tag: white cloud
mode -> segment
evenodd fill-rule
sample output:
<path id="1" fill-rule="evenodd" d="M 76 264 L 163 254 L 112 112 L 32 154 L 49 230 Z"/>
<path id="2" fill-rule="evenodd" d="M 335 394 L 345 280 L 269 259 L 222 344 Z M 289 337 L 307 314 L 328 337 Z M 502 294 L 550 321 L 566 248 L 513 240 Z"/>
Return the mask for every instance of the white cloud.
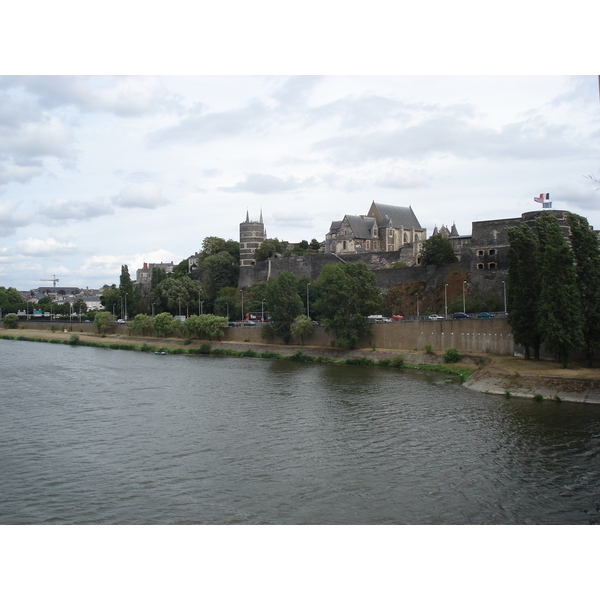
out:
<path id="1" fill-rule="evenodd" d="M 59 255 L 67 253 L 73 253 L 78 252 L 77 246 L 71 242 L 61 242 L 57 241 L 53 238 L 44 239 L 46 240 L 31 238 L 19 241 L 15 245 L 15 250 L 23 255 L 34 256 L 42 256 Z"/>
<path id="2" fill-rule="evenodd" d="M 247 175 L 245 180 L 241 181 L 230 187 L 220 187 L 219 190 L 232 193 L 249 192 L 257 194 L 270 194 L 294 191 L 315 181 L 311 178 L 303 180 L 291 176 L 284 178 L 266 174 L 253 173 Z"/>
<path id="3" fill-rule="evenodd" d="M 114 209 L 110 202 L 100 199 L 88 202 L 61 198 L 42 205 L 39 210 L 39 214 L 55 221 L 67 221 L 71 220 L 78 221 L 84 221 L 93 219 L 97 217 L 114 214 Z"/>
<path id="4" fill-rule="evenodd" d="M 113 197 L 113 203 L 118 206 L 128 208 L 147 208 L 151 209 L 166 205 L 168 201 L 163 195 L 159 186 L 154 183 L 146 182 L 138 184 L 131 184 L 122 189 L 117 196 Z"/>

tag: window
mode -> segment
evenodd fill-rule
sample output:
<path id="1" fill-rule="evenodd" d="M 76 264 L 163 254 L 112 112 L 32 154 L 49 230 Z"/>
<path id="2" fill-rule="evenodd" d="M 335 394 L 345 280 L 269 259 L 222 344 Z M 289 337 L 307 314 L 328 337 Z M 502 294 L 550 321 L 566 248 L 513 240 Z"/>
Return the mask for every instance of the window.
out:
<path id="1" fill-rule="evenodd" d="M 408 243 L 408 237 L 407 233 L 404 233 L 404 243 Z"/>
<path id="2" fill-rule="evenodd" d="M 482 250 L 478 250 L 477 255 L 481 257 L 482 256 L 484 256 L 484 251 Z"/>
<path id="3" fill-rule="evenodd" d="M 484 264 L 482 263 L 478 263 L 477 265 L 477 269 L 483 270 L 484 268 Z"/>
<path id="4" fill-rule="evenodd" d="M 496 250 L 494 249 L 489 249 L 488 254 L 490 255 L 494 255 L 496 254 Z"/>
<path id="5" fill-rule="evenodd" d="M 497 264 L 493 262 L 492 262 L 488 264 L 488 269 L 496 269 Z"/>
<path id="6" fill-rule="evenodd" d="M 343 241 L 343 250 L 346 250 L 347 248 L 347 242 L 345 241 Z"/>

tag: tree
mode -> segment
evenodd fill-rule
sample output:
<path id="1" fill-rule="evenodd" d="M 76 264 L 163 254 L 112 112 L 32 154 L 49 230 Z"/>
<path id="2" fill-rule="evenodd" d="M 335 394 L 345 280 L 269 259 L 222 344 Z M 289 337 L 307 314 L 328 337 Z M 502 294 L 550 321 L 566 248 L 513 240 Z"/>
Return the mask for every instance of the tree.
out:
<path id="1" fill-rule="evenodd" d="M 199 317 L 197 317 L 198 321 L 199 334 L 208 336 L 209 340 L 215 338 L 219 340 L 224 336 L 224 330 L 227 326 L 227 318 L 211 314 L 204 314 Z"/>
<path id="2" fill-rule="evenodd" d="M 133 333 L 138 334 L 142 334 L 144 337 L 152 328 L 152 324 L 153 318 L 146 314 L 140 313 L 135 316 L 133 321 L 128 325 L 128 329 Z"/>
<path id="3" fill-rule="evenodd" d="M 363 262 L 343 264 L 329 264 L 324 266 L 317 281 L 320 296 L 315 305 L 325 326 L 327 331 L 334 334 L 338 346 L 349 349 L 357 347 L 361 338 L 370 336 L 371 329 L 366 320 L 367 316 L 380 310 L 382 302 L 373 273 L 369 271 Z"/>
<path id="4" fill-rule="evenodd" d="M 158 337 L 166 337 L 175 331 L 178 327 L 178 323 L 171 314 L 167 312 L 163 312 L 153 318 L 152 327 L 154 331 Z"/>
<path id="5" fill-rule="evenodd" d="M 17 328 L 18 321 L 18 317 L 17 315 L 13 313 L 8 313 L 10 314 L 6 314 L 3 318 L 3 324 L 4 328 Z"/>
<path id="6" fill-rule="evenodd" d="M 312 324 L 310 318 L 306 315 L 299 315 L 294 321 L 291 327 L 291 336 L 301 344 L 303 344 L 305 338 L 312 333 Z"/>
<path id="7" fill-rule="evenodd" d="M 321 246 L 320 242 L 313 238 L 310 243 L 310 247 L 313 251 L 317 252 L 319 251 Z"/>
<path id="8" fill-rule="evenodd" d="M 83 299 L 80 298 L 73 303 L 72 312 L 77 315 L 84 314 L 88 312 L 88 308 L 87 305 Z"/>
<path id="9" fill-rule="evenodd" d="M 276 251 L 275 245 L 267 241 L 265 241 L 255 250 L 254 255 L 256 261 L 264 261 L 276 255 Z"/>
<path id="10" fill-rule="evenodd" d="M 178 314 L 185 313 L 188 308 L 194 312 L 198 312 L 199 300 L 202 296 L 202 286 L 200 282 L 187 277 L 182 277 L 178 279 L 171 277 L 166 277 L 153 291 L 151 296 L 153 301 L 158 305 L 162 312 L 170 312 L 173 314 Z"/>
<path id="11" fill-rule="evenodd" d="M 203 279 L 207 292 L 212 298 L 216 298 L 221 289 L 227 287 L 236 287 L 239 275 L 239 264 L 232 255 L 225 251 L 207 257 L 202 263 Z"/>
<path id="12" fill-rule="evenodd" d="M 105 311 L 100 311 L 95 314 L 94 319 L 94 325 L 98 332 L 98 333 L 103 334 L 112 328 L 114 320 L 113 314 L 109 312 Z"/>
<path id="13" fill-rule="evenodd" d="M 120 293 L 115 284 L 108 288 L 106 286 L 103 293 L 100 297 L 100 302 L 105 309 L 113 314 L 120 314 L 121 302 L 121 298 Z"/>
<path id="14" fill-rule="evenodd" d="M 541 282 L 539 306 L 539 316 L 540 328 L 544 333 L 544 346 L 554 354 L 565 369 L 568 365 L 568 359 L 572 350 L 583 345 L 583 320 L 580 297 L 573 255 L 561 231 L 557 217 L 544 211 L 535 221 L 538 234 L 538 245 L 539 267 Z"/>
<path id="15" fill-rule="evenodd" d="M 593 364 L 594 351 L 600 346 L 600 251 L 597 234 L 593 232 L 586 218 L 570 213 L 567 218 L 567 222 L 570 228 L 570 238 L 577 276 L 577 282 L 582 308 L 582 323 L 585 354 L 587 364 L 590 368 Z"/>
<path id="16" fill-rule="evenodd" d="M 280 336 L 287 345 L 291 338 L 291 326 L 295 318 L 303 312 L 303 304 L 297 290 L 297 277 L 288 270 L 282 272 L 276 277 L 269 280 L 265 289 L 265 293 L 266 305 L 272 319 L 272 326 L 275 334 Z"/>
<path id="17" fill-rule="evenodd" d="M 543 338 L 543 333 L 539 319 L 539 310 L 538 306 L 541 290 L 541 282 L 538 261 L 538 240 L 532 229 L 526 224 L 522 223 L 518 226 L 508 228 L 507 233 L 510 246 L 508 253 L 507 302 L 508 321 L 513 331 L 514 340 L 525 347 L 525 355 L 528 360 L 532 349 L 535 360 L 539 360 L 540 348 Z"/>
<path id="18" fill-rule="evenodd" d="M 439 234 L 433 235 L 423 243 L 423 248 L 421 260 L 421 265 L 440 265 L 453 263 L 457 261 L 451 242 L 446 238 Z"/>

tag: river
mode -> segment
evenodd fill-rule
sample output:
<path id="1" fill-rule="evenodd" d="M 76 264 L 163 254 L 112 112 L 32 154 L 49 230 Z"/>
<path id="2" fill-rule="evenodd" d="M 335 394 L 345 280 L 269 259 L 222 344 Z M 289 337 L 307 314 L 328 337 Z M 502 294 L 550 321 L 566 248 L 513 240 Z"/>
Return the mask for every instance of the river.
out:
<path id="1" fill-rule="evenodd" d="M 203 356 L 159 355 L 84 347 L 0 340 L 0 524 L 587 524 L 600 522 L 600 406 L 525 400 L 483 395 L 463 388 L 450 376 L 406 370 Z"/>

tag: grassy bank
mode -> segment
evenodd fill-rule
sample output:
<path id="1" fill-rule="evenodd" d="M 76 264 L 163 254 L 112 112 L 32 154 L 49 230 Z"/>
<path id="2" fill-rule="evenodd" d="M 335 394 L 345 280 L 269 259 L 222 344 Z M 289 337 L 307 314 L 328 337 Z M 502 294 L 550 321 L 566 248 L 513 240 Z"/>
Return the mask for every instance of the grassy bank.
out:
<path id="1" fill-rule="evenodd" d="M 371 358 L 363 356 L 354 356 L 343 358 L 331 358 L 325 348 L 321 354 L 315 348 L 311 348 L 311 354 L 307 354 L 302 348 L 297 348 L 290 354 L 284 354 L 270 350 L 262 351 L 255 346 L 242 350 L 225 347 L 221 344 L 215 348 L 211 342 L 198 342 L 194 346 L 188 341 L 166 339 L 162 340 L 154 339 L 138 343 L 128 343 L 121 338 L 113 337 L 107 341 L 97 334 L 79 334 L 38 330 L 17 330 L 14 335 L 0 333 L 0 339 L 49 343 L 110 349 L 174 355 L 202 355 L 218 357 L 230 357 L 281 360 L 309 363 L 347 365 L 362 367 L 378 367 L 392 369 L 416 369 L 441 372 L 458 376 L 463 383 L 476 369 L 463 363 L 451 364 L 406 364 L 405 355 L 401 353 L 390 355 L 386 354 L 379 358 Z"/>

